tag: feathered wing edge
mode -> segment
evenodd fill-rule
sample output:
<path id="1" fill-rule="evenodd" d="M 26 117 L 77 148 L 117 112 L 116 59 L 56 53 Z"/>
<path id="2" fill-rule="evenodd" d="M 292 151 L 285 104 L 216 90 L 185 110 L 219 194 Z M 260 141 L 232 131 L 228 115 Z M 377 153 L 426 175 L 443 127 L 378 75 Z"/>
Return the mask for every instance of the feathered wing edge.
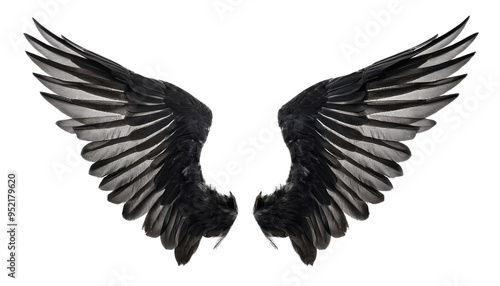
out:
<path id="1" fill-rule="evenodd" d="M 410 150 L 401 141 L 413 139 L 417 133 L 429 130 L 436 122 L 427 118 L 455 99 L 458 94 L 442 95 L 459 83 L 466 75 L 449 77 L 471 59 L 474 53 L 456 58 L 476 37 L 476 33 L 454 44 L 450 44 L 464 28 L 468 18 L 443 36 L 433 38 L 415 47 L 375 63 L 364 69 L 349 75 L 320 82 L 300 93 L 281 108 L 278 117 L 284 139 L 291 153 L 292 165 L 287 183 L 270 195 L 257 197 L 254 208 L 254 216 L 266 237 L 290 237 L 293 247 L 305 264 L 313 264 L 317 250 L 327 248 L 331 237 L 344 236 L 348 226 L 345 214 L 360 220 L 366 219 L 369 214 L 367 203 L 379 203 L 385 199 L 381 191 L 393 189 L 389 179 L 402 175 L 402 170 L 398 163 L 408 159 L 411 155 Z"/>
<path id="2" fill-rule="evenodd" d="M 76 134 L 80 140 L 91 141 L 82 149 L 82 157 L 94 163 L 89 170 L 91 175 L 103 178 L 99 188 L 110 192 L 107 199 L 113 203 L 124 203 L 123 217 L 128 220 L 136 219 L 147 214 L 143 227 L 148 236 L 161 238 L 162 245 L 167 249 L 175 249 L 175 255 L 179 264 L 187 263 L 199 245 L 202 236 L 208 237 L 217 236 L 225 238 L 237 215 L 237 206 L 233 195 L 227 196 L 218 193 L 205 184 L 199 164 L 201 149 L 207 137 L 212 117 L 210 109 L 188 93 L 169 83 L 140 76 L 112 61 L 79 46 L 63 37 L 59 38 L 35 21 L 36 26 L 49 45 L 25 33 L 28 42 L 44 57 L 27 52 L 28 56 L 49 76 L 34 74 L 37 79 L 55 94 L 41 93 L 46 100 L 71 118 L 56 122 L 65 131 Z"/>

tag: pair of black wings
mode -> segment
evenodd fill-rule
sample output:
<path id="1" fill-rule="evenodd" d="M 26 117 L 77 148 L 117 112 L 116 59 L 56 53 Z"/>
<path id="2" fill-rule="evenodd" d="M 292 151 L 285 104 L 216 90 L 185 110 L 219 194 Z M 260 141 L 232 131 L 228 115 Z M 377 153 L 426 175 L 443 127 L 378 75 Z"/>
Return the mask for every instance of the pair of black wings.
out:
<path id="1" fill-rule="evenodd" d="M 379 203 L 385 199 L 381 192 L 393 188 L 388 178 L 402 176 L 402 169 L 398 163 L 411 157 L 410 149 L 400 141 L 409 140 L 434 126 L 436 122 L 426 118 L 457 98 L 458 94 L 442 95 L 461 81 L 466 75 L 451 76 L 472 57 L 473 53 L 456 58 L 476 37 L 477 33 L 450 45 L 464 27 L 468 19 L 447 33 L 348 75 L 319 82 L 297 95 L 279 110 L 278 117 L 283 136 L 291 154 L 292 164 L 287 182 L 270 195 L 258 195 L 254 208 L 254 216 L 266 237 L 290 237 L 293 247 L 306 265 L 314 262 L 317 250 L 327 248 L 331 238 L 344 236 L 348 226 L 345 214 L 362 221 L 369 216 L 367 203 Z M 57 122 L 58 126 L 82 140 L 91 141 L 82 149 L 82 156 L 93 163 L 89 174 L 103 178 L 99 188 L 109 191 L 108 200 L 114 203 L 124 203 L 123 217 L 129 221 L 146 215 L 143 227 L 148 236 L 159 237 L 165 249 L 174 249 L 178 264 L 187 264 L 203 237 L 225 237 L 237 216 L 237 206 L 234 196 L 221 195 L 205 183 L 199 163 L 201 150 L 211 127 L 212 114 L 209 108 L 187 92 L 170 83 L 141 76 L 108 59 L 85 49 L 63 37 L 59 38 L 35 21 L 37 27 L 49 45 L 26 34 L 27 39 L 43 57 L 27 52 L 28 56 L 49 76 L 34 74 L 37 79 L 55 94 L 41 93 L 46 100 L 71 118 Z"/>

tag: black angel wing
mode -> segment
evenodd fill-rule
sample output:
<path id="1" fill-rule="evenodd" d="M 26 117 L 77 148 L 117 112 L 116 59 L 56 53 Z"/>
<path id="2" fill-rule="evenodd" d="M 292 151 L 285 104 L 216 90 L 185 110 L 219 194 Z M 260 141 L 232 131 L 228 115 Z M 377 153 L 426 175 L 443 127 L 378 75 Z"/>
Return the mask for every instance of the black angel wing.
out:
<path id="1" fill-rule="evenodd" d="M 331 238 L 344 236 L 348 226 L 345 214 L 359 220 L 365 220 L 369 214 L 367 203 L 380 203 L 385 199 L 381 192 L 393 189 L 389 179 L 404 174 L 398 162 L 407 160 L 411 155 L 409 148 L 400 141 L 413 139 L 417 133 L 425 131 L 434 126 L 435 121 L 426 118 L 457 98 L 458 94 L 442 95 L 459 83 L 466 75 L 450 76 L 472 58 L 473 53 L 455 59 L 475 38 L 476 33 L 454 44 L 448 45 L 460 34 L 468 19 L 442 36 L 433 38 L 415 47 L 375 63 L 361 70 L 345 76 L 322 81 L 305 90 L 288 102 L 279 110 L 278 117 L 283 136 L 291 155 L 292 165 L 286 184 L 270 195 L 257 197 L 254 208 L 254 215 L 266 237 L 290 237 L 293 247 L 305 264 L 313 264 L 317 250 L 327 248 Z"/>
<path id="2" fill-rule="evenodd" d="M 225 237 L 237 216 L 237 206 L 233 196 L 221 195 L 205 184 L 199 163 L 201 150 L 208 134 L 212 119 L 212 114 L 209 108 L 187 92 L 169 83 L 144 77 L 131 71 L 112 61 L 85 49 L 64 38 L 59 38 L 35 21 L 38 30 L 51 45 L 46 44 L 28 35 L 27 39 L 45 58 L 27 52 L 28 56 L 49 76 L 34 74 L 37 79 L 56 94 L 40 93 L 47 101 L 72 119 L 57 121 L 58 126 L 68 132 L 76 134 L 80 140 L 92 141 L 82 149 L 82 156 L 93 163 L 90 169 L 91 175 L 103 178 L 99 188 L 110 192 L 107 199 L 114 204 L 124 203 L 123 218 L 133 220 L 147 214 L 143 226 L 147 236 L 160 237 L 165 249 L 175 249 L 175 256 L 179 264 L 187 263 L 197 248 L 202 237 Z"/>

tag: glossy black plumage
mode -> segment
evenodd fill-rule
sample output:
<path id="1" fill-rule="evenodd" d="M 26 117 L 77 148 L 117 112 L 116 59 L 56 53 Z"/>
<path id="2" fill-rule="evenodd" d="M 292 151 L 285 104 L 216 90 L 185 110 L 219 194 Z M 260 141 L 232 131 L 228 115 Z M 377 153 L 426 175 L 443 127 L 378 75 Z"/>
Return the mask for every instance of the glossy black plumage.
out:
<path id="1" fill-rule="evenodd" d="M 289 237 L 295 250 L 305 264 L 313 264 L 318 249 L 323 249 L 328 246 L 331 238 L 344 236 L 348 226 L 346 214 L 360 221 L 369 217 L 368 203 L 379 203 L 385 199 L 381 191 L 393 189 L 389 179 L 403 174 L 398 162 L 407 160 L 411 155 L 409 148 L 399 141 L 412 140 L 417 134 L 433 127 L 436 122 L 426 118 L 454 100 L 458 94 L 442 95 L 462 81 L 465 75 L 451 76 L 472 57 L 473 53 L 455 59 L 475 38 L 476 33 L 454 44 L 450 45 L 464 27 L 468 19 L 441 37 L 434 37 L 418 46 L 375 63 L 349 75 L 322 81 L 308 88 L 292 99 L 279 110 L 278 118 L 284 140 L 290 152 L 292 164 L 286 184 L 280 187 L 273 194 L 257 197 L 254 208 L 254 216 L 266 237 Z"/>
<path id="2" fill-rule="evenodd" d="M 108 200 L 114 203 L 124 203 L 123 217 L 129 221 L 147 214 L 143 226 L 147 236 L 160 237 L 165 249 L 175 249 L 175 256 L 179 264 L 187 263 L 197 248 L 202 237 L 225 237 L 237 216 L 237 206 L 233 195 L 221 195 L 205 183 L 199 163 L 201 150 L 207 137 L 212 120 L 212 114 L 209 108 L 190 94 L 170 83 L 144 77 L 129 70 L 116 63 L 83 48 L 64 38 L 59 38 L 35 21 L 37 28 L 49 44 L 44 43 L 28 35 L 27 39 L 44 57 L 27 52 L 28 56 L 44 71 L 50 76 L 35 74 L 36 78 L 55 94 L 41 93 L 46 100 L 71 118 L 56 122 L 65 131 L 76 134 L 79 139 L 90 141 L 82 150 L 82 157 L 94 163 L 89 170 L 91 175 L 103 178 L 99 188 L 109 191 Z"/>

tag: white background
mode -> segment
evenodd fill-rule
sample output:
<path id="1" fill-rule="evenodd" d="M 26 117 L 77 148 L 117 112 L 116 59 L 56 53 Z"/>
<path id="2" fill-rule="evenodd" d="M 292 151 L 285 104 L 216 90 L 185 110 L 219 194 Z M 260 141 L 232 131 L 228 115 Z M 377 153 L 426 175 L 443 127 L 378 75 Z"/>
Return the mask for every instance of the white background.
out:
<path id="1" fill-rule="evenodd" d="M 499 150 L 498 112 L 500 83 L 497 9 L 485 1 L 260 1 L 238 0 L 175 1 L 108 1 L 37 0 L 4 2 L 0 8 L 1 36 L 0 44 L 2 91 L 0 176 L 5 179 L 8 171 L 15 170 L 19 177 L 19 280 L 6 278 L 7 236 L 5 231 L 0 232 L 0 280 L 12 285 L 207 285 L 436 285 L 444 286 L 499 285 L 500 250 L 498 174 Z M 314 267 L 304 267 L 287 239 L 276 239 L 279 250 L 273 249 L 260 231 L 252 215 L 253 201 L 259 192 L 268 193 L 285 181 L 290 163 L 288 152 L 276 127 L 276 113 L 280 106 L 304 89 L 321 80 L 349 73 L 451 29 L 470 14 L 471 18 L 460 39 L 477 31 L 480 35 L 467 51 L 477 51 L 476 56 L 460 71 L 470 75 L 452 91 L 461 93 L 460 97 L 435 116 L 438 125 L 409 143 L 415 155 L 403 165 L 406 175 L 394 181 L 394 190 L 386 194 L 386 202 L 371 207 L 371 217 L 365 222 L 350 221 L 350 229 L 344 238 L 333 240 L 329 248 L 319 252 Z M 206 179 L 223 193 L 233 192 L 237 199 L 240 213 L 230 233 L 218 249 L 212 250 L 216 239 L 203 239 L 197 252 L 186 266 L 178 267 L 172 251 L 164 250 L 159 240 L 146 237 L 141 229 L 142 219 L 131 222 L 121 219 L 121 206 L 108 203 L 105 192 L 98 190 L 99 179 L 87 175 L 90 164 L 78 156 L 82 145 L 75 137 L 60 130 L 53 122 L 66 118 L 39 95 L 42 86 L 30 73 L 41 72 L 24 54 L 24 50 L 34 51 L 21 36 L 24 31 L 39 37 L 30 20 L 33 15 L 52 31 L 140 73 L 174 83 L 191 93 L 210 107 L 214 114 L 213 125 L 202 155 L 202 164 Z M 6 193 L 1 191 L 0 221 L 6 221 Z M 348 55 L 342 48 L 350 46 L 353 53 Z"/>

